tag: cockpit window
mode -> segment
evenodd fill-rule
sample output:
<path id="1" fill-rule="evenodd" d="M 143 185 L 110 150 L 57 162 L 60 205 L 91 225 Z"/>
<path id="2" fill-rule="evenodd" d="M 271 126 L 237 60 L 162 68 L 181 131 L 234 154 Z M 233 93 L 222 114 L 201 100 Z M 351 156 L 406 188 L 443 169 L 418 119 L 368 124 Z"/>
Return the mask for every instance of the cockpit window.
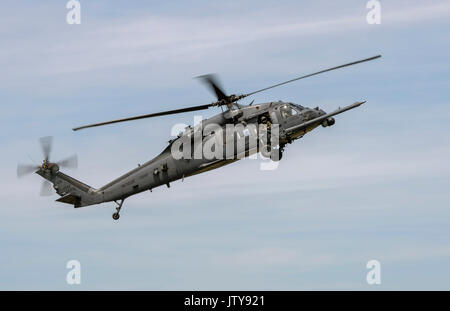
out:
<path id="1" fill-rule="evenodd" d="M 283 118 L 287 118 L 293 116 L 297 114 L 297 111 L 291 107 L 287 105 L 283 105 L 282 107 L 281 105 L 280 111 Z"/>

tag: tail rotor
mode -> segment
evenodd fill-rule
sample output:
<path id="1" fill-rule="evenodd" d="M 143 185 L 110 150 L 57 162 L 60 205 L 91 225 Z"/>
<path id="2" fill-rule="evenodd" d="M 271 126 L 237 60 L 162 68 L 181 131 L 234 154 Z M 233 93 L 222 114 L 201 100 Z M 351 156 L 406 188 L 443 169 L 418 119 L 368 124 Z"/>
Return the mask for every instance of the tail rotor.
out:
<path id="1" fill-rule="evenodd" d="M 60 161 L 54 162 L 55 163 L 50 162 L 50 156 L 52 149 L 53 141 L 53 137 L 47 136 L 39 139 L 40 144 L 44 158 L 42 165 L 18 164 L 17 169 L 17 175 L 19 179 L 33 172 L 37 173 L 46 179 L 42 182 L 40 194 L 42 196 L 47 196 L 53 194 L 51 179 L 52 174 L 56 173 L 60 167 L 65 168 L 69 168 L 76 169 L 78 165 L 77 155 L 75 154 Z"/>

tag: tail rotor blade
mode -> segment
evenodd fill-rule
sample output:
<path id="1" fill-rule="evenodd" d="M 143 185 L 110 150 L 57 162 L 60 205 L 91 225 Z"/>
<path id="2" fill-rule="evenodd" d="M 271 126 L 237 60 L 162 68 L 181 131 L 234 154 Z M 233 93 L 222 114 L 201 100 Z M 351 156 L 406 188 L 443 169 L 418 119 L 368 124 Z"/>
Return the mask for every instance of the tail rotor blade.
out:
<path id="1" fill-rule="evenodd" d="M 39 166 L 34 165 L 20 164 L 17 167 L 17 175 L 19 178 L 24 176 L 25 175 L 29 174 L 39 169 Z"/>
<path id="2" fill-rule="evenodd" d="M 42 182 L 40 194 L 42 196 L 49 196 L 53 194 L 52 184 L 49 181 L 45 180 Z"/>
<path id="3" fill-rule="evenodd" d="M 51 152 L 52 146 L 52 139 L 54 139 L 50 136 L 46 136 L 48 137 L 44 137 L 40 138 L 40 142 L 44 157 L 46 161 L 49 161 L 49 157 Z"/>
<path id="4" fill-rule="evenodd" d="M 78 164 L 78 162 L 77 155 L 75 154 L 63 160 L 57 162 L 57 165 L 61 167 L 67 168 L 71 168 L 76 169 Z"/>

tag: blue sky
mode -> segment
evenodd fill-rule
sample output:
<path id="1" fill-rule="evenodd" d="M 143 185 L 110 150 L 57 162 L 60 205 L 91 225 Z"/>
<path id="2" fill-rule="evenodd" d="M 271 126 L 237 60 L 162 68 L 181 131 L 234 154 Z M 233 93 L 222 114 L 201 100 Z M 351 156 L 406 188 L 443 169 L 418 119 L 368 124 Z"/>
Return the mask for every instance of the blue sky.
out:
<path id="1" fill-rule="evenodd" d="M 450 171 L 449 160 L 450 76 L 450 3 L 446 1 L 382 1 L 382 24 L 367 25 L 366 1 L 169 1 L 81 1 L 81 25 L 66 25 L 65 1 L 3 1 L 0 5 L 0 88 L 3 171 L 0 228 L 0 289 L 88 289 L 208 290 L 403 289 L 450 289 Z M 160 153 L 170 138 L 170 129 L 177 122 L 193 124 L 193 113 L 75 132 L 70 128 L 87 123 L 211 102 L 214 97 L 192 77 L 211 72 L 219 73 L 227 91 L 237 93 L 251 91 L 292 77 L 382 53 L 383 59 L 322 75 L 262 93 L 253 98 L 257 103 L 280 99 L 328 111 L 364 99 L 368 104 L 337 117 L 335 127 L 317 130 L 288 147 L 277 171 L 260 171 L 258 161 L 246 160 L 197 176 L 127 199 L 119 222 L 112 221 L 113 203 L 76 209 L 54 202 L 57 197 L 39 197 L 40 177 L 33 175 L 17 180 L 16 163 L 41 162 L 38 137 L 54 135 L 54 160 L 77 152 L 80 168 L 67 173 L 97 188 Z M 370 286 L 366 283 L 366 263 L 373 258 L 381 262 L 382 285 Z M 82 285 L 66 285 L 66 262 L 72 259 L 81 261 Z M 210 117 L 221 110 L 210 109 L 203 116 Z"/>

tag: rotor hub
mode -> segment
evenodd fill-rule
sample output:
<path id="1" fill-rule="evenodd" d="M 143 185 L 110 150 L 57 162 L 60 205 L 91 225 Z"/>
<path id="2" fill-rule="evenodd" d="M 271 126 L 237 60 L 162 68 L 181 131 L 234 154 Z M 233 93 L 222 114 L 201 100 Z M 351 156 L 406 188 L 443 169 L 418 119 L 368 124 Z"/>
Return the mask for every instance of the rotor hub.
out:
<path id="1" fill-rule="evenodd" d="M 49 168 L 49 164 L 48 160 L 43 160 L 43 162 L 41 166 L 42 171 L 43 170 L 47 170 Z"/>

